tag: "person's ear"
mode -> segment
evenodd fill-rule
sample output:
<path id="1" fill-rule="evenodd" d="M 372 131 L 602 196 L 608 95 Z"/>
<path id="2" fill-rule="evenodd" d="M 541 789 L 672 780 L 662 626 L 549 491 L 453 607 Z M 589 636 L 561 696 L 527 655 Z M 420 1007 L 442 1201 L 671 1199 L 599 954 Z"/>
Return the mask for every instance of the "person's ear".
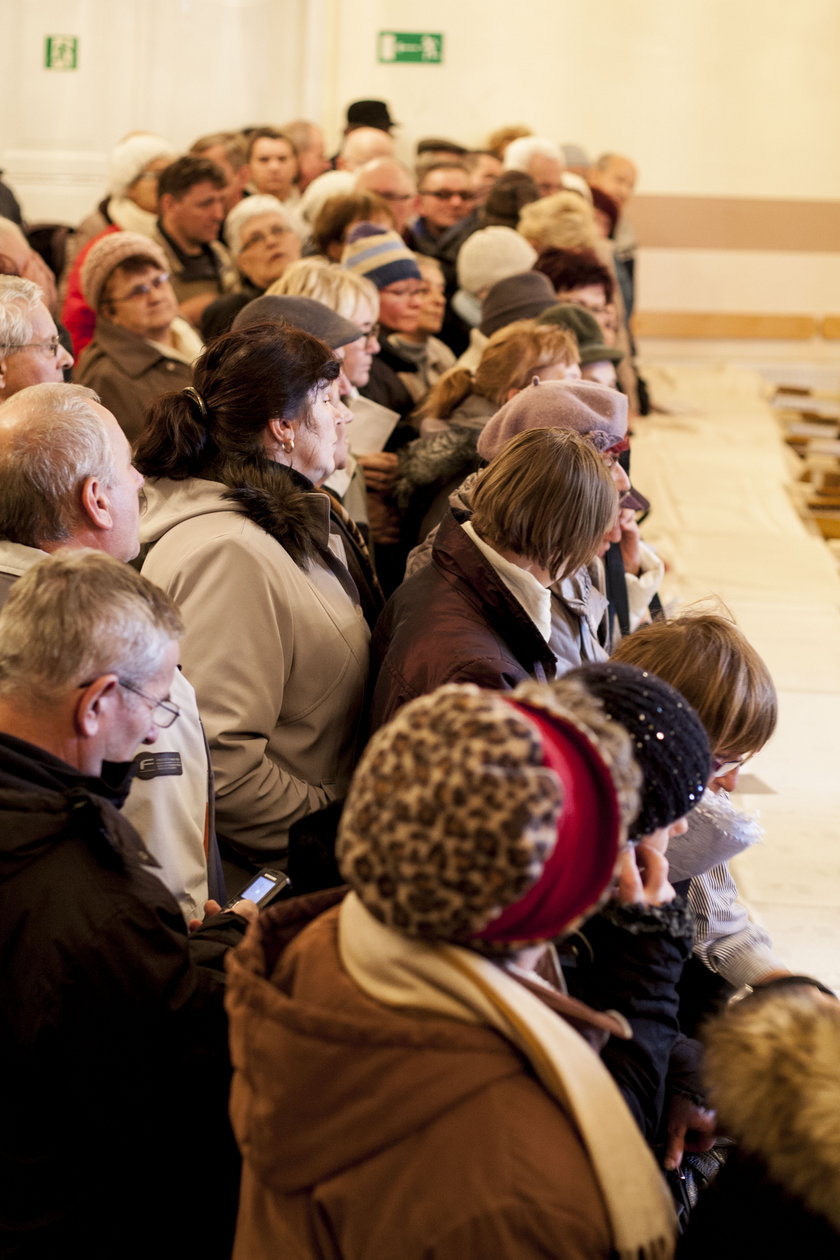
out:
<path id="1" fill-rule="evenodd" d="M 268 445 L 275 453 L 281 453 L 287 456 L 291 454 L 294 449 L 295 441 L 294 426 L 289 420 L 276 417 L 269 420 L 267 425 Z"/>
<path id="2" fill-rule="evenodd" d="M 78 735 L 87 739 L 95 737 L 100 731 L 103 720 L 108 710 L 115 699 L 119 686 L 119 680 L 115 673 L 100 675 L 80 691 L 74 710 L 74 724 Z"/>
<path id="3" fill-rule="evenodd" d="M 106 487 L 100 479 L 90 476 L 84 481 L 81 492 L 81 503 L 83 511 L 94 527 L 98 530 L 110 530 L 113 526 L 113 517 L 110 501 Z"/>

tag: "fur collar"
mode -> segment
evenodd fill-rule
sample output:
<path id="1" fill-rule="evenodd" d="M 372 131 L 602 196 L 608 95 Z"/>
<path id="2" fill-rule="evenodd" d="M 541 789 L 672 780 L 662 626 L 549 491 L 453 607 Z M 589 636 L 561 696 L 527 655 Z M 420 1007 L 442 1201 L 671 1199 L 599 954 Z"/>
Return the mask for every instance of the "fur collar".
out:
<path id="1" fill-rule="evenodd" d="M 734 1005 L 707 1029 L 706 1073 L 711 1085 L 711 1099 L 726 1130 L 734 1135 L 745 1152 L 759 1159 L 772 1180 L 840 1231 L 840 1095 L 840 1004 L 824 999 L 809 987 L 748 998 Z"/>
<path id="2" fill-rule="evenodd" d="M 293 470 L 277 464 L 250 467 L 247 471 L 247 485 L 240 485 L 227 489 L 223 497 L 235 504 L 240 511 L 283 546 L 297 565 L 304 570 L 327 546 L 329 538 L 329 501 L 326 496 L 313 492 L 311 483 Z"/>
<path id="3" fill-rule="evenodd" d="M 475 451 L 479 431 L 458 426 L 420 438 L 411 443 L 400 452 L 400 474 L 392 495 L 399 507 L 405 508 L 419 487 L 434 485 L 442 487 L 459 477 L 461 481 L 482 462 Z"/>

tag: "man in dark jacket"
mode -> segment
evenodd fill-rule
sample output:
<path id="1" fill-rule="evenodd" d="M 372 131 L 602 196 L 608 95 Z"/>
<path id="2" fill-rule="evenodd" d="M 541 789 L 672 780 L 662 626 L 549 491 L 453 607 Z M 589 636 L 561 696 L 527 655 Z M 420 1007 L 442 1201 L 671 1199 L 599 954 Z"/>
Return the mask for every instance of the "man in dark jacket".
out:
<path id="1" fill-rule="evenodd" d="M 0 1137 L 0 1252 L 6 1257 L 51 1258 L 60 1253 L 99 1257 L 185 1254 L 188 1247 L 220 1257 L 229 1254 L 238 1173 L 226 1118 L 228 1065 L 223 1007 L 222 956 L 240 938 L 250 906 L 236 903 L 246 914 L 213 914 L 189 939 L 177 903 L 155 876 L 155 862 L 119 811 L 134 750 L 180 716 L 169 698 L 182 623 L 169 598 L 127 565 L 97 552 L 81 551 L 47 557 L 19 578 L 0 617 L 0 935 L 0 1074 L 4 1120 Z M 192 1152 L 212 1149 L 212 1158 L 197 1167 Z"/>

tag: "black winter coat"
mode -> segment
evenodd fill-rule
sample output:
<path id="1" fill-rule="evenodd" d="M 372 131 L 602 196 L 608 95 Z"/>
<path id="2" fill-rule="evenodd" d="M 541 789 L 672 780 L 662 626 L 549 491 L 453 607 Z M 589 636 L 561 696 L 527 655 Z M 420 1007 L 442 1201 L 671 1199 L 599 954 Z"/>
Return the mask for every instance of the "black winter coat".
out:
<path id="1" fill-rule="evenodd" d="M 0 1115 L 0 1253 L 5 1258 L 122 1257 L 229 1254 L 237 1191 L 237 1160 L 225 1112 L 229 1080 L 222 960 L 227 948 L 241 939 L 244 923 L 237 915 L 221 914 L 189 938 L 178 904 L 154 875 L 155 861 L 118 809 L 127 787 L 126 767 L 115 767 L 117 786 L 86 776 L 38 747 L 0 734 Z"/>

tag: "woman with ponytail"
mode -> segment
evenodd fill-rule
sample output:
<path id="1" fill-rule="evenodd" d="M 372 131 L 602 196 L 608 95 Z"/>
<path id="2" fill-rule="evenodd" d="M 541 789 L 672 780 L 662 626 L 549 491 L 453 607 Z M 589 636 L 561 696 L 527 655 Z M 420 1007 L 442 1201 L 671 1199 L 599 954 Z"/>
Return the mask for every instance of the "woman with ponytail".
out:
<path id="1" fill-rule="evenodd" d="M 284 863 L 289 825 L 344 795 L 357 756 L 368 665 L 368 631 L 339 544 L 330 532 L 329 499 L 313 488 L 334 471 L 339 429 L 351 416 L 338 397 L 340 365 L 323 341 L 286 325 L 268 324 L 224 335 L 210 344 L 196 364 L 193 387 L 161 398 L 152 408 L 135 456 L 147 479 L 143 539 L 150 547 L 143 571 L 177 600 L 186 624 L 181 661 L 195 687 L 208 736 L 215 775 L 217 826 L 220 838 L 252 862 Z"/>
<path id="2" fill-rule="evenodd" d="M 394 498 L 402 514 L 404 543 L 411 549 L 446 515 L 449 494 L 482 465 L 476 447 L 483 426 L 502 406 L 539 376 L 541 380 L 580 379 L 580 368 L 576 338 L 565 329 L 538 325 L 535 320 L 519 320 L 500 329 L 488 341 L 475 373 L 456 366 L 437 382 L 419 412 L 421 437 L 402 450 Z"/>

